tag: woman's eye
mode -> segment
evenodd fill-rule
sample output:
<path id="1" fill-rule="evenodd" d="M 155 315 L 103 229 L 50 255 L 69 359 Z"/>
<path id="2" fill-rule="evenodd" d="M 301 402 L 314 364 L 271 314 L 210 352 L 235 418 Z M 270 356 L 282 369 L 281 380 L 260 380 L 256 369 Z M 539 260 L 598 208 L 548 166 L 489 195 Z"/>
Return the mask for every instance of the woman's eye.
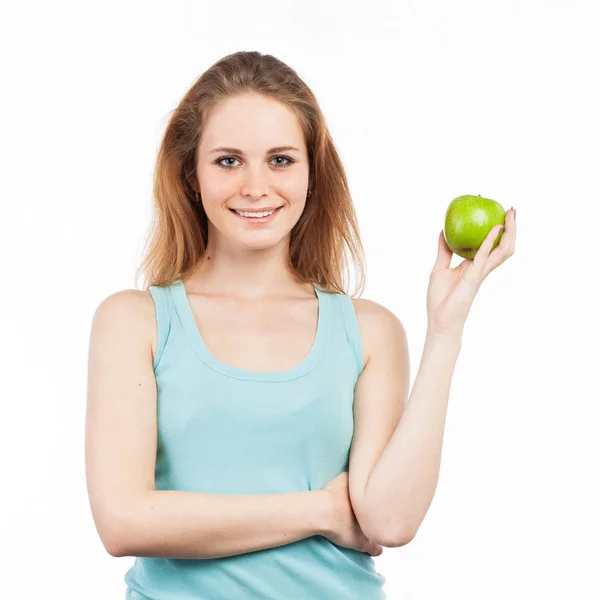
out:
<path id="1" fill-rule="evenodd" d="M 223 164 L 222 165 L 223 161 L 236 160 L 238 160 L 232 157 L 225 157 L 221 159 L 218 159 L 217 164 L 222 167 L 227 168 L 231 168 L 234 166 L 232 165 L 227 165 Z"/>

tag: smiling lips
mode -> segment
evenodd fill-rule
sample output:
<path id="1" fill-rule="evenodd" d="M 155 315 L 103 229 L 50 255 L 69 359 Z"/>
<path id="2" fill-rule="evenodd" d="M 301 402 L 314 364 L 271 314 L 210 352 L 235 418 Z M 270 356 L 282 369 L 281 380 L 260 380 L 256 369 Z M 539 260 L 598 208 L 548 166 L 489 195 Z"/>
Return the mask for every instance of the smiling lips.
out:
<path id="1" fill-rule="evenodd" d="M 282 206 L 278 206 L 276 207 L 268 207 L 256 209 L 257 208 L 245 209 L 239 209 L 233 208 L 229 210 L 232 210 L 242 212 L 269 212 L 281 207 Z"/>
<path id="2" fill-rule="evenodd" d="M 271 213 L 261 216 L 246 216 L 235 209 L 230 209 L 235 215 L 244 220 L 248 223 L 252 222 L 253 223 L 260 224 L 268 222 L 278 213 L 282 206 L 278 207 L 273 207 L 270 209 L 253 210 L 243 211 L 246 215 L 254 213 L 262 213 L 269 212 Z"/>

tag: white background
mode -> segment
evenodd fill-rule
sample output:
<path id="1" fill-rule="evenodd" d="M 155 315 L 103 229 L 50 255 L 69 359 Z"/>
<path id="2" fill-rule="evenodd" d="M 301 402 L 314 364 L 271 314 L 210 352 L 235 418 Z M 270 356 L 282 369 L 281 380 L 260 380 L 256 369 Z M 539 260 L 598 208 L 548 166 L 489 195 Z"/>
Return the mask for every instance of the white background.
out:
<path id="1" fill-rule="evenodd" d="M 2 367 L 0 552 L 2 568 L 0 595 L 11 600 L 56 597 L 66 600 L 124 598 L 123 575 L 134 559 L 109 556 L 96 533 L 87 498 L 84 457 L 87 352 L 92 314 L 102 299 L 121 289 L 139 287 L 134 279 L 150 217 L 152 173 L 156 151 L 169 115 L 196 78 L 221 57 L 239 50 L 257 50 L 275 55 L 298 71 L 317 96 L 347 171 L 367 256 L 367 297 L 386 306 L 401 318 L 409 337 L 412 378 L 416 377 L 426 330 L 426 289 L 447 204 L 459 194 L 478 194 L 517 208 L 516 254 L 487 277 L 469 315 L 452 384 L 439 483 L 433 503 L 414 541 L 375 558 L 390 600 L 460 600 L 600 599 L 598 458 L 600 454 L 599 409 L 598 229 L 600 225 L 599 7 L 593 0 L 318 2 L 314 0 L 263 2 L 106 1 L 96 2 L 1 2 L 0 7 L 0 52 L 2 56 L 0 248 L 2 258 L 0 359 Z"/>

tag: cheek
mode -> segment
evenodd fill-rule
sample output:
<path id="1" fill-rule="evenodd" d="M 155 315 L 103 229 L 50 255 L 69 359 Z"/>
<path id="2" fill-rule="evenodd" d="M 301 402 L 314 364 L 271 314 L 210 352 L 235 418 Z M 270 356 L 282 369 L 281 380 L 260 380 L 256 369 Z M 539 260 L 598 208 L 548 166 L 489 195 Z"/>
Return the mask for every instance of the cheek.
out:
<path id="1" fill-rule="evenodd" d="M 231 191 L 232 186 L 225 180 L 220 179 L 218 176 L 211 177 L 209 176 L 202 179 L 201 189 L 204 197 L 211 199 L 213 203 L 220 198 L 226 197 Z"/>
<path id="2" fill-rule="evenodd" d="M 218 195 L 219 191 L 227 187 L 229 179 L 227 176 L 227 172 L 220 168 L 214 164 L 206 164 L 204 163 L 197 167 L 196 174 L 202 190 L 208 195 Z"/>
<path id="3" fill-rule="evenodd" d="M 283 182 L 279 185 L 273 185 L 273 194 L 282 198 L 292 206 L 295 208 L 300 206 L 302 209 L 306 201 L 306 193 L 307 195 L 306 184 L 304 181 L 295 181 Z"/>
<path id="4" fill-rule="evenodd" d="M 301 218 L 305 210 L 306 202 L 299 200 L 298 201 L 292 202 L 286 208 L 287 211 L 286 220 L 288 226 L 295 226 Z"/>
<path id="5" fill-rule="evenodd" d="M 229 210 L 224 206 L 222 202 L 215 202 L 211 200 L 204 202 L 204 208 L 207 215 L 209 219 L 213 221 L 217 221 L 222 220 L 226 218 L 231 214 Z"/>

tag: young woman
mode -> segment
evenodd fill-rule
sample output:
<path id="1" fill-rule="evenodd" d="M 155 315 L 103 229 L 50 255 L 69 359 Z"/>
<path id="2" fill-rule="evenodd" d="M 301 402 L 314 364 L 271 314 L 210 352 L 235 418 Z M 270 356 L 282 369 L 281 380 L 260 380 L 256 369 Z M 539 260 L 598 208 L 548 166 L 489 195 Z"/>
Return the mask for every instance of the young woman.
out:
<path id="1" fill-rule="evenodd" d="M 240 51 L 219 61 L 197 80 L 172 115 L 160 147 L 155 174 L 155 219 L 144 262 L 147 290 L 122 290 L 103 300 L 94 313 L 90 342 L 86 428 L 86 469 L 91 509 L 100 538 L 110 555 L 137 557 L 125 576 L 128 599 L 259 599 L 384 599 L 384 576 L 376 571 L 372 557 L 411 541 L 430 506 L 437 480 L 449 387 L 470 302 L 485 275 L 514 252 L 514 211 L 509 211 L 502 243 L 490 254 L 498 229 L 493 229 L 475 259 L 449 270 L 451 253 L 440 232 L 437 258 L 428 289 L 428 330 L 423 358 L 405 415 L 410 374 L 406 336 L 401 322 L 382 305 L 345 294 L 342 278 L 348 248 L 364 285 L 362 246 L 344 170 L 313 94 L 293 70 L 272 56 Z"/>

